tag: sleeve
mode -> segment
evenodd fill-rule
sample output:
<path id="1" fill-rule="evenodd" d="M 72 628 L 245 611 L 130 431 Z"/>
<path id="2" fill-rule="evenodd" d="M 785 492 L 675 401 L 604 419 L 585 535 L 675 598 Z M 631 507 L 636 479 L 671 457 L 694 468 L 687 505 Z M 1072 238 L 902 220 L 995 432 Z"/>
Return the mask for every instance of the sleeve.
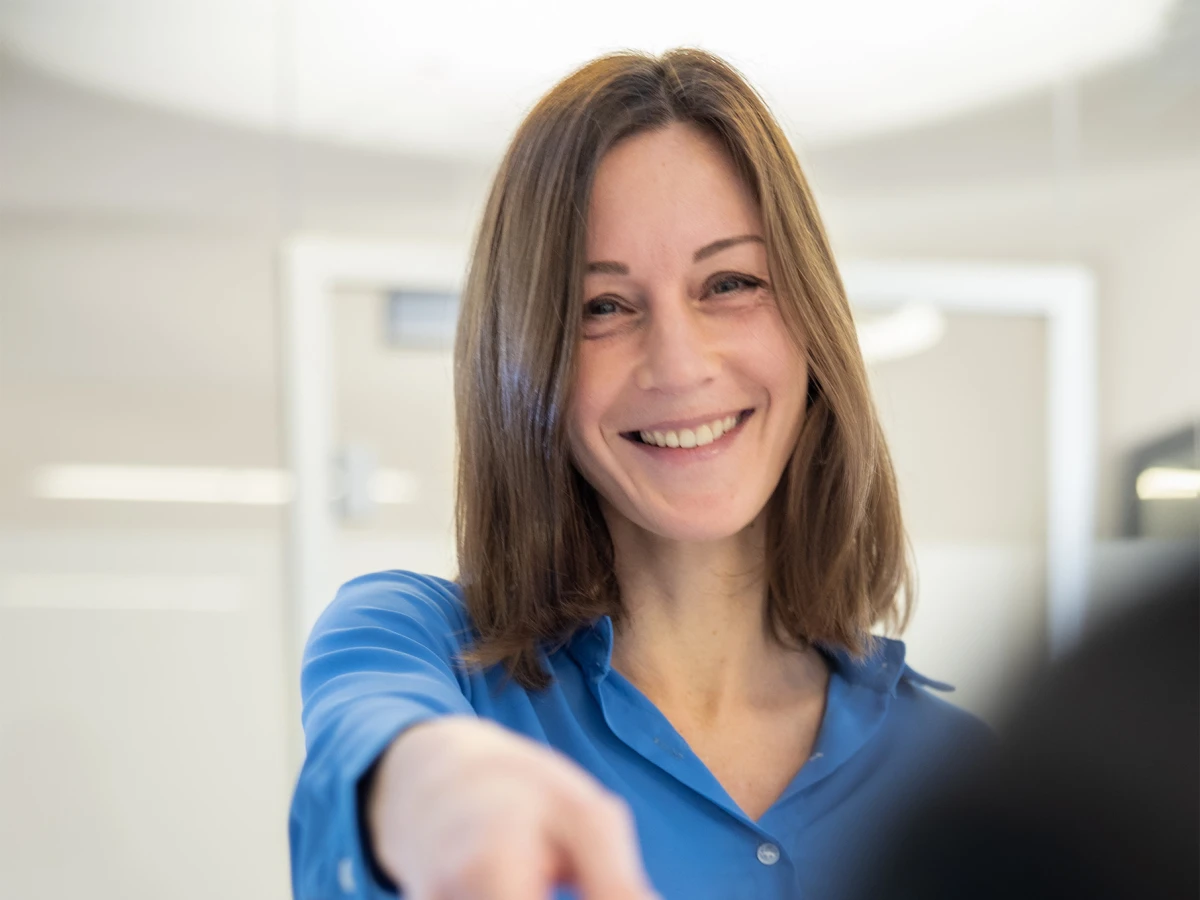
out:
<path id="1" fill-rule="evenodd" d="M 306 756 L 293 796 L 289 825 L 293 893 L 297 900 L 343 897 L 364 900 L 396 896 L 372 865 L 360 826 L 359 783 L 396 736 L 408 727 L 441 715 L 475 715 L 470 699 L 470 681 L 455 660 L 470 632 L 465 608 L 455 586 L 438 579 L 402 572 L 386 572 L 357 579 L 344 585 L 314 627 L 303 656 L 301 680 Z"/>

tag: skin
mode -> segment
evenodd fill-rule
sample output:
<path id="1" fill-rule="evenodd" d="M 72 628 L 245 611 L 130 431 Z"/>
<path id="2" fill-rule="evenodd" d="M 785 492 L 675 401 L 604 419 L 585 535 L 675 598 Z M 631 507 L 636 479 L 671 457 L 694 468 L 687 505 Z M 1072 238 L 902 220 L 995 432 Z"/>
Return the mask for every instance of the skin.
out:
<path id="1" fill-rule="evenodd" d="M 614 666 L 663 712 L 749 817 L 759 819 L 808 758 L 823 714 L 828 671 L 818 652 L 778 646 L 764 631 L 763 510 L 784 469 L 802 424 L 807 372 L 802 350 L 788 337 L 771 291 L 761 218 L 752 196 L 721 149 L 691 126 L 675 125 L 621 142 L 600 162 L 589 211 L 585 318 L 569 426 L 572 457 L 598 494 L 614 544 L 618 580 L 628 615 L 614 646 Z M 576 885 L 586 900 L 653 900 L 628 806 L 585 771 L 553 750 L 478 718 L 446 717 L 408 729 L 382 756 L 365 806 L 371 846 L 380 865 L 412 900 L 520 900 L 544 896 L 558 882 Z M 751 415 L 720 442 L 694 450 L 649 449 L 626 436 L 641 429 L 692 424 L 748 411 Z"/>
<path id="2" fill-rule="evenodd" d="M 584 324 L 570 426 L 572 452 L 582 473 L 597 490 L 614 544 L 619 586 L 629 614 L 614 647 L 614 666 L 656 703 L 747 811 L 763 812 L 794 774 L 819 725 L 828 672 L 818 652 L 778 647 L 764 629 L 763 512 L 796 443 L 803 418 L 807 378 L 805 358 L 783 325 L 773 293 L 757 202 L 715 140 L 685 124 L 627 139 L 608 153 L 598 169 L 589 213 Z M 697 450 L 650 448 L 630 440 L 630 432 L 753 409 L 736 432 Z M 781 748 L 777 760 L 752 749 L 762 739 Z M 745 770 L 772 773 L 748 779 Z"/>
<path id="3" fill-rule="evenodd" d="M 410 900 L 526 900 L 548 896 L 553 885 L 564 883 L 578 887 L 586 900 L 658 900 L 644 872 L 629 807 L 564 755 L 484 720 L 453 715 L 413 727 L 392 743 L 382 757 L 365 808 L 374 858 Z"/>

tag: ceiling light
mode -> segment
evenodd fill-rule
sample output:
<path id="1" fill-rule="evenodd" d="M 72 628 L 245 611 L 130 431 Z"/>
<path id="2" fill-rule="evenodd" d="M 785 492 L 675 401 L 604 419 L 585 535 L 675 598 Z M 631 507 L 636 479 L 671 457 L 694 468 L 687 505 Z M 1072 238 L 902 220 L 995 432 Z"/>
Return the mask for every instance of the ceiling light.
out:
<path id="1" fill-rule="evenodd" d="M 743 70 L 792 131 L 808 141 L 839 140 L 937 118 L 1067 79 L 1149 49 L 1159 37 L 1171 0 L 849 0 L 810 2 L 695 0 L 687 5 L 641 0 L 611 0 L 598 8 L 552 0 L 460 0 L 448 3 L 408 3 L 383 0 L 41 0 L 0 5 L 0 40 L 10 51 L 59 77 L 132 100 L 249 126 L 327 140 L 494 159 L 534 100 L 569 71 L 601 53 L 630 47 L 655 52 L 686 44 L 718 52 Z"/>
<path id="2" fill-rule="evenodd" d="M 942 339 L 946 330 L 946 319 L 940 309 L 928 303 L 910 303 L 887 315 L 874 317 L 857 322 L 859 343 L 866 363 L 877 363 L 916 355 L 933 347 Z"/>
<path id="3" fill-rule="evenodd" d="M 1200 496 L 1200 469 L 1165 467 L 1152 467 L 1142 470 L 1136 480 L 1136 493 L 1141 500 L 1161 499 L 1189 499 Z"/>

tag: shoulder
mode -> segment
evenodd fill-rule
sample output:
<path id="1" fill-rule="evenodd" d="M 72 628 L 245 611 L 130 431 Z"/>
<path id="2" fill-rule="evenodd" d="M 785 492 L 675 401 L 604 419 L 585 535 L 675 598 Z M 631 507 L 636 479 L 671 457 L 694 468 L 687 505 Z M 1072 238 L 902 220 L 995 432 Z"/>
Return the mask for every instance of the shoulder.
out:
<path id="1" fill-rule="evenodd" d="M 407 625 L 465 634 L 470 632 L 470 621 L 460 587 L 454 582 L 434 576 L 402 570 L 389 570 L 359 576 L 345 583 L 319 618 L 314 631 L 373 624 L 390 626 Z"/>
<path id="2" fill-rule="evenodd" d="M 946 697 L 954 691 L 953 685 L 925 676 L 906 664 L 896 687 L 894 702 L 896 725 L 916 743 L 925 746 L 934 744 L 956 755 L 961 754 L 973 755 L 989 752 L 996 742 L 996 736 L 992 729 L 977 716 L 956 705 Z"/>
<path id="3" fill-rule="evenodd" d="M 338 591 L 338 600 L 348 600 L 379 599 L 404 603 L 413 602 L 452 607 L 462 607 L 462 593 L 458 583 L 435 576 L 404 570 L 386 570 L 362 575 L 345 582 Z"/>

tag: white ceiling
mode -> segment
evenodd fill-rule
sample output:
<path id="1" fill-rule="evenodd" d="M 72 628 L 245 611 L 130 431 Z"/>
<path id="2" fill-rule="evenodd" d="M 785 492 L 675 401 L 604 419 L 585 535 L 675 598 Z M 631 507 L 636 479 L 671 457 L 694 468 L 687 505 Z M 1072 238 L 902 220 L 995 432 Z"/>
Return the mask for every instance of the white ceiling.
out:
<path id="1" fill-rule="evenodd" d="M 809 142 L 840 140 L 934 119 L 1092 70 L 1150 49 L 1159 38 L 1171 0 L 741 0 L 692 0 L 687 5 L 643 0 L 609 0 L 599 5 L 547 0 L 420 2 L 369 0 L 11 0 L 0 6 L 0 40 L 11 51 L 57 76 L 126 98 L 263 130 L 285 125 L 305 137 L 475 159 L 495 156 L 531 102 L 568 71 L 602 52 L 629 46 L 654 52 L 685 44 L 715 50 L 742 68 L 793 132 Z"/>

